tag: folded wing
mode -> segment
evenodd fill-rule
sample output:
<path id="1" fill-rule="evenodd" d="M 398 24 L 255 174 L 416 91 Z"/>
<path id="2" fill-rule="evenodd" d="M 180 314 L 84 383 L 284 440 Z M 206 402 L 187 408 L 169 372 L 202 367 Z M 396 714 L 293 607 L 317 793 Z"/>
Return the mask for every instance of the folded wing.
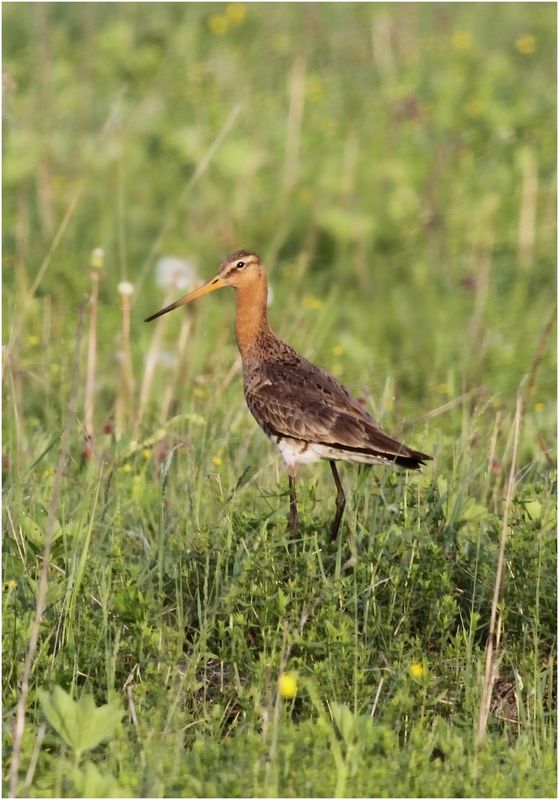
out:
<path id="1" fill-rule="evenodd" d="M 299 356 L 299 362 L 286 364 L 275 362 L 261 364 L 245 375 L 245 396 L 251 413 L 269 435 L 293 438 L 312 443 L 325 445 L 347 452 L 363 453 L 389 461 L 410 469 L 419 469 L 430 456 L 410 448 L 387 435 L 366 411 L 335 378 Z"/>

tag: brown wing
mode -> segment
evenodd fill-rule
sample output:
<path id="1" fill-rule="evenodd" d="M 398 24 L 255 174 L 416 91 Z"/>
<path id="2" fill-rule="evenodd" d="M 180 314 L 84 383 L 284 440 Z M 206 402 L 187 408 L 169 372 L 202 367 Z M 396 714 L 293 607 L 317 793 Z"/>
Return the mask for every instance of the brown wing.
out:
<path id="1" fill-rule="evenodd" d="M 251 413 L 267 433 L 294 438 L 314 443 L 332 446 L 343 450 L 366 453 L 388 459 L 408 468 L 416 468 L 431 457 L 411 449 L 386 434 L 375 421 L 334 377 L 301 358 L 299 363 L 272 362 L 259 365 L 245 375 L 245 396 Z"/>

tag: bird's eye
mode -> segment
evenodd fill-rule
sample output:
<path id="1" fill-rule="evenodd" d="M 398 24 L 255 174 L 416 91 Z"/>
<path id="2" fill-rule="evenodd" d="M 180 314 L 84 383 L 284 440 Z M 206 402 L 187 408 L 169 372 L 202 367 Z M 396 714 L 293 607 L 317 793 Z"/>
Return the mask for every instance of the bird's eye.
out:
<path id="1" fill-rule="evenodd" d="M 243 261 L 238 261 L 236 264 L 236 269 L 241 269 L 245 267 L 246 265 L 247 264 Z"/>

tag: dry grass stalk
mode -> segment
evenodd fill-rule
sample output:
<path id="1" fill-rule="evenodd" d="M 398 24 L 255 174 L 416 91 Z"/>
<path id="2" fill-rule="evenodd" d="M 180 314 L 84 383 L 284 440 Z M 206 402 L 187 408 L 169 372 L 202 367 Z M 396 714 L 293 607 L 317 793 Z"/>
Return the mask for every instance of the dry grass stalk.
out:
<path id="1" fill-rule="evenodd" d="M 550 317 L 543 330 L 539 340 L 534 359 L 529 375 L 526 387 L 526 398 L 528 398 L 535 386 L 537 376 L 545 351 L 547 341 L 555 323 L 557 315 L 557 301 L 552 310 Z"/>
<path id="2" fill-rule="evenodd" d="M 22 374 L 15 348 L 8 345 L 3 351 L 2 370 L 2 380 L 8 379 L 11 393 L 14 423 L 16 435 L 15 465 L 16 469 L 20 462 L 22 454 L 27 451 L 27 437 L 24 422 L 24 416 L 22 412 L 23 406 L 23 397 Z"/>
<path id="3" fill-rule="evenodd" d="M 542 434 L 538 432 L 537 437 L 538 443 L 543 454 L 549 466 L 553 469 L 557 466 L 556 463 L 550 454 L 554 452 L 554 448 L 545 440 Z"/>
<path id="4" fill-rule="evenodd" d="M 122 316 L 121 341 L 121 352 L 122 356 L 119 373 L 115 419 L 115 431 L 117 439 L 122 435 L 131 416 L 135 385 L 130 342 L 130 319 L 131 299 L 134 289 L 133 285 L 126 280 L 118 284 L 118 290 L 120 298 L 120 305 Z"/>
<path id="5" fill-rule="evenodd" d="M 471 398 L 481 393 L 487 389 L 482 385 L 464 393 L 421 416 L 417 418 L 411 423 L 408 423 L 403 427 L 408 428 L 416 427 L 418 423 L 426 421 L 447 412 L 464 403 Z"/>
<path id="6" fill-rule="evenodd" d="M 219 398 L 231 383 L 236 376 L 241 373 L 242 369 L 242 360 L 240 355 L 237 355 L 232 365 L 219 386 L 216 393 Z"/>
<path id="7" fill-rule="evenodd" d="M 50 140 L 53 135 L 53 118 L 52 114 L 53 100 L 53 53 L 51 44 L 53 35 L 51 25 L 52 13 L 50 8 L 46 3 L 36 7 L 37 20 L 35 50 L 38 68 L 37 75 L 39 90 L 39 111 L 42 122 L 42 129 L 45 140 Z M 46 148 L 42 153 L 37 165 L 35 173 L 39 216 L 43 232 L 46 236 L 51 236 L 54 229 L 54 214 L 53 169 L 50 148 Z"/>
<path id="8" fill-rule="evenodd" d="M 553 307 L 551 314 L 540 336 L 526 385 L 524 400 L 524 404 L 527 405 L 536 385 L 536 380 L 543 358 L 549 337 L 557 318 L 557 301 Z M 550 454 L 554 450 L 545 441 L 541 433 L 537 432 L 537 439 L 543 454 L 550 467 L 555 468 L 556 464 Z"/>
<path id="9" fill-rule="evenodd" d="M 140 748 L 140 764 L 144 769 L 146 764 L 145 753 L 141 741 L 140 735 L 138 732 L 139 728 L 139 724 L 135 705 L 133 697 L 133 683 L 131 681 L 126 683 L 125 688 L 128 701 L 128 705 L 129 713 L 136 731 Z"/>
<path id="10" fill-rule="evenodd" d="M 29 256 L 29 244 L 31 240 L 30 229 L 29 201 L 28 196 L 28 188 L 25 182 L 21 182 L 17 195 L 17 209 L 16 220 L 14 229 L 15 241 L 15 269 L 17 292 L 18 297 L 27 296 L 29 289 L 29 284 L 27 272 L 27 267 Z"/>
<path id="11" fill-rule="evenodd" d="M 492 260 L 492 254 L 493 242 L 491 241 L 490 245 L 483 250 L 480 254 L 478 264 L 475 275 L 475 294 L 473 311 L 468 326 L 468 334 L 477 349 L 481 341 L 482 322 L 487 300 Z"/>
<path id="12" fill-rule="evenodd" d="M 500 467 L 496 461 L 496 452 L 497 442 L 500 434 L 501 418 L 502 415 L 500 410 L 497 410 L 489 447 L 488 464 L 488 473 L 490 477 L 492 472 L 497 466 L 497 478 L 493 483 L 493 490 L 491 487 L 491 477 L 488 478 L 487 487 L 485 498 L 485 504 L 489 506 L 489 498 L 492 494 L 492 503 L 493 513 L 497 514 L 498 503 L 497 502 L 497 492 L 500 481 L 499 477 L 500 471 Z"/>
<path id="13" fill-rule="evenodd" d="M 375 718 L 374 717 L 382 689 L 384 681 L 384 677 L 381 677 L 377 687 L 374 700 L 371 709 L 370 714 L 371 718 Z"/>
<path id="14" fill-rule="evenodd" d="M 46 527 L 41 573 L 39 579 L 35 612 L 22 674 L 20 692 L 13 729 L 13 742 L 9 784 L 9 797 L 16 797 L 22 742 L 25 725 L 25 716 L 29 685 L 29 681 L 35 658 L 38 643 L 41 624 L 46 602 L 51 549 L 64 472 L 69 458 L 70 432 L 76 412 L 76 401 L 78 390 L 79 367 L 85 303 L 81 306 L 79 314 L 74 350 L 72 383 L 63 433 L 58 457 Z"/>
<path id="15" fill-rule="evenodd" d="M 36 769 L 41 749 L 42 742 L 46 732 L 46 724 L 41 724 L 38 729 L 36 738 L 33 749 L 24 784 L 24 788 L 29 788 L 32 784 Z"/>
<path id="16" fill-rule="evenodd" d="M 57 230 L 47 253 L 34 279 L 28 294 L 23 305 L 23 310 L 27 311 L 30 303 L 41 282 L 53 256 L 60 243 L 75 212 L 79 201 L 85 187 L 85 181 L 81 180 L 77 185 L 76 188 L 70 198 L 69 204 Z"/>
<path id="17" fill-rule="evenodd" d="M 478 723 L 477 742 L 478 747 L 482 745 L 485 737 L 494 685 L 498 674 L 500 660 L 499 653 L 502 625 L 502 615 L 498 608 L 502 592 L 502 583 L 505 561 L 505 548 L 508 531 L 508 523 L 511 503 L 516 484 L 515 477 L 522 411 L 522 396 L 520 387 L 517 394 L 516 410 L 514 420 L 513 443 L 511 462 L 504 501 L 503 518 L 499 542 L 499 549 L 491 612 L 488 638 L 486 649 L 485 671 Z"/>
<path id="18" fill-rule="evenodd" d="M 133 438 L 137 439 L 142 419 L 146 409 L 150 394 L 158 358 L 161 349 L 161 345 L 163 334 L 167 321 L 167 316 L 162 316 L 157 319 L 155 323 L 153 336 L 147 356 L 144 373 L 140 389 L 140 395 L 133 428 Z M 163 304 L 164 306 L 169 304 L 176 290 L 171 289 L 167 291 Z"/>
<path id="19" fill-rule="evenodd" d="M 397 73 L 393 41 L 394 26 L 390 15 L 385 12 L 376 12 L 373 17 L 371 25 L 371 38 L 373 59 L 376 67 L 385 82 L 390 84 L 396 79 Z"/>
<path id="20" fill-rule="evenodd" d="M 160 424 L 163 425 L 167 422 L 171 406 L 176 396 L 185 373 L 184 362 L 186 347 L 192 328 L 192 317 L 183 313 L 183 317 L 176 348 L 176 368 L 172 379 L 165 389 L 162 400 L 160 418 Z"/>
<path id="21" fill-rule="evenodd" d="M 275 762 L 276 756 L 282 698 L 279 690 L 276 686 L 273 709 L 273 713 L 271 706 L 271 697 L 264 713 L 263 735 L 263 739 L 267 738 L 268 732 L 271 728 L 271 738 L 267 754 L 265 767 L 266 781 L 268 785 L 272 784 L 272 775 L 276 766 Z M 289 630 L 286 623 L 284 627 L 282 644 L 279 658 L 278 675 L 281 675 L 285 670 L 292 645 L 290 641 Z"/>
<path id="22" fill-rule="evenodd" d="M 94 403 L 96 360 L 97 330 L 97 320 L 99 289 L 99 283 L 103 267 L 104 253 L 101 248 L 97 248 L 92 252 L 90 264 L 91 291 L 90 304 L 90 318 L 88 342 L 87 366 L 84 411 L 84 422 L 87 440 L 87 451 L 92 452 L 94 443 Z"/>
<path id="23" fill-rule="evenodd" d="M 522 192 L 519 223 L 518 238 L 519 260 L 522 266 L 529 267 L 533 263 L 536 234 L 536 219 L 538 188 L 537 158 L 534 152 L 530 147 L 523 152 L 522 165 Z"/>
<path id="24" fill-rule="evenodd" d="M 32 302 L 35 294 L 50 264 L 52 258 L 60 243 L 75 212 L 85 186 L 85 181 L 81 180 L 78 184 L 70 199 L 66 212 L 53 238 L 50 246 L 31 285 L 19 306 L 13 329 L 10 333 L 10 340 L 8 344 L 8 348 L 13 348 L 15 342 L 20 342 L 22 333 L 26 328 L 27 316 L 32 306 Z"/>

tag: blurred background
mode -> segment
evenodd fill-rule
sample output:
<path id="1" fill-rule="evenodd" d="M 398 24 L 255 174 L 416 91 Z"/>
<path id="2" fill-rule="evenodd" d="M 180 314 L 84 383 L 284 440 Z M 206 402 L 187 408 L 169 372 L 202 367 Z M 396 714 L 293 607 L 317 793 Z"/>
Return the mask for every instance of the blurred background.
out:
<path id="1" fill-rule="evenodd" d="M 531 363 L 555 294 L 555 7 L 551 4 L 36 4 L 4 4 L 4 207 L 3 211 L 4 341 L 24 385 L 19 430 L 51 424 L 59 412 L 59 395 L 69 381 L 69 354 L 81 300 L 90 291 L 89 256 L 94 247 L 105 250 L 99 293 L 95 425 L 114 416 L 123 353 L 120 282 L 131 283 L 131 357 L 136 403 L 153 328 L 143 324 L 143 317 L 213 272 L 224 255 L 240 246 L 257 250 L 267 262 L 274 292 L 272 323 L 277 331 L 357 389 L 366 384 L 378 398 L 388 377 L 399 389 L 387 393 L 435 406 L 481 384 L 509 399 Z M 189 355 L 194 371 L 224 369 L 235 359 L 231 299 L 219 295 L 189 313 L 203 317 L 203 329 Z M 179 315 L 164 324 L 155 369 L 164 385 L 176 367 Z M 538 377 L 548 405 L 554 389 L 550 360 Z M 146 414 L 162 412 L 151 388 L 145 399 Z"/>

